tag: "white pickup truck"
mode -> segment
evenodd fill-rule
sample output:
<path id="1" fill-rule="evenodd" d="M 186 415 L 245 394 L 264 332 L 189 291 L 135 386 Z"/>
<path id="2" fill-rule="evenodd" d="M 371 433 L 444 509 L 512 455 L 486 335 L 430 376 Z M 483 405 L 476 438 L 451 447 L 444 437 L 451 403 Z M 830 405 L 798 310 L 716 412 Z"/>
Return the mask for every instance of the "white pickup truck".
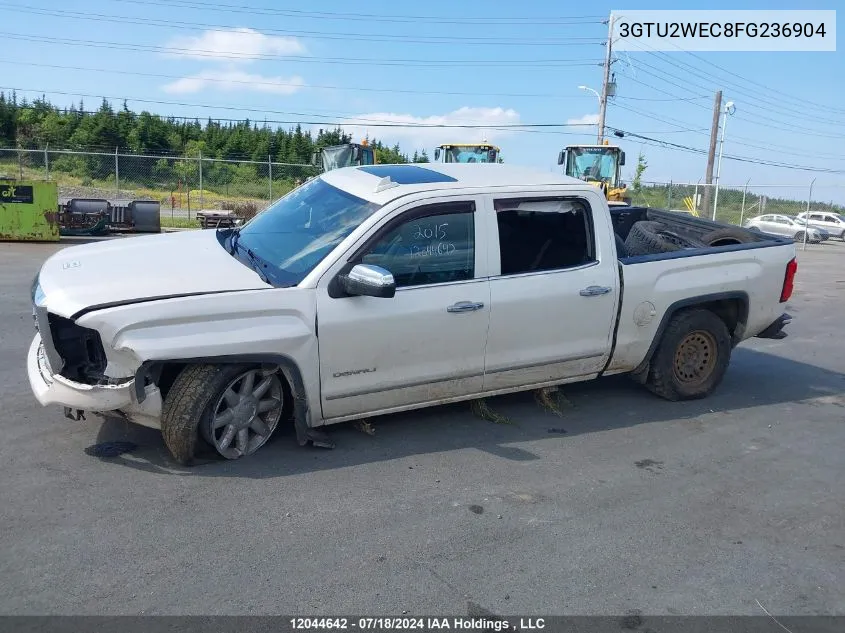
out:
<path id="1" fill-rule="evenodd" d="M 610 208 L 598 189 L 577 179 L 505 165 L 367 165 L 330 171 L 292 191 L 239 229 L 204 230 L 115 240 L 66 248 L 48 259 L 33 283 L 32 298 L 37 331 L 28 354 L 28 377 L 35 396 L 44 405 L 63 405 L 67 416 L 78 420 L 86 412 L 119 416 L 161 430 L 169 450 L 181 463 L 190 464 L 200 438 L 229 460 L 255 453 L 282 423 L 293 422 L 300 444 L 332 445 L 320 426 L 416 408 L 627 373 L 670 401 L 707 396 L 723 379 L 733 347 L 750 336 L 781 338 L 797 265 L 793 242 L 670 212 L 631 207 Z"/>

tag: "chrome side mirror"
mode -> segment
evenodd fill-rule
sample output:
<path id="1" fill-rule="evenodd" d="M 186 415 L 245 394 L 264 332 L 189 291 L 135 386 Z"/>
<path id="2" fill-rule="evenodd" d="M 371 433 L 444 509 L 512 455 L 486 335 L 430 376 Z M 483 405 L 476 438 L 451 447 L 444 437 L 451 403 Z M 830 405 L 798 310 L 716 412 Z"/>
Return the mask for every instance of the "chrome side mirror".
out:
<path id="1" fill-rule="evenodd" d="M 348 274 L 339 276 L 339 280 L 342 288 L 347 294 L 355 296 L 368 296 L 380 298 L 393 298 L 396 290 L 395 280 L 391 272 L 381 267 L 367 264 L 356 264 Z"/>

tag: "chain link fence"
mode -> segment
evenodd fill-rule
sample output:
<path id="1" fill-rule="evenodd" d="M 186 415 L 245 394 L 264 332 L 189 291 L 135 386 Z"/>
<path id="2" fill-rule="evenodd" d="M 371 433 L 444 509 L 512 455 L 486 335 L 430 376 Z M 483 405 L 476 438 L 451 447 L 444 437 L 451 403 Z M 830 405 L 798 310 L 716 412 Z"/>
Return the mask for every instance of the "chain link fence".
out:
<path id="1" fill-rule="evenodd" d="M 66 150 L 0 149 L 0 176 L 18 179 L 44 179 L 57 181 L 60 199 L 83 198 L 105 199 L 110 201 L 153 200 L 160 202 L 162 220 L 173 219 L 172 224 L 190 223 L 199 211 L 220 210 L 253 213 L 261 210 L 308 178 L 319 174 L 319 168 L 310 165 L 274 162 L 269 156 L 267 161 L 214 159 L 200 156 L 192 157 L 160 156 L 113 152 L 85 152 Z"/>
<path id="2" fill-rule="evenodd" d="M 261 210 L 308 178 L 319 173 L 319 168 L 311 165 L 274 162 L 269 156 L 266 161 L 217 159 L 200 156 L 186 157 L 109 152 L 87 152 L 44 149 L 0 149 L 0 177 L 19 179 L 45 179 L 57 181 L 60 199 L 94 198 L 112 201 L 153 200 L 160 202 L 163 223 L 177 226 L 181 223 L 190 224 L 201 211 L 232 211 L 249 215 Z M 633 204 L 681 211 L 731 224 L 742 225 L 752 218 L 767 214 L 795 216 L 808 210 L 845 214 L 845 206 L 832 200 L 842 199 L 845 186 L 815 185 L 815 181 L 804 184 L 760 184 L 749 181 L 743 184 L 705 185 L 701 183 L 645 181 L 636 189 L 628 182 L 628 190 Z"/>
<path id="3" fill-rule="evenodd" d="M 634 205 L 668 209 L 683 212 L 729 224 L 746 225 L 748 221 L 763 215 L 784 215 L 793 217 L 806 212 L 825 212 L 845 215 L 845 205 L 841 202 L 845 193 L 845 185 L 816 185 L 814 181 L 798 184 L 760 184 L 749 181 L 741 184 L 709 185 L 700 183 L 647 181 L 636 190 L 629 182 L 629 194 Z"/>

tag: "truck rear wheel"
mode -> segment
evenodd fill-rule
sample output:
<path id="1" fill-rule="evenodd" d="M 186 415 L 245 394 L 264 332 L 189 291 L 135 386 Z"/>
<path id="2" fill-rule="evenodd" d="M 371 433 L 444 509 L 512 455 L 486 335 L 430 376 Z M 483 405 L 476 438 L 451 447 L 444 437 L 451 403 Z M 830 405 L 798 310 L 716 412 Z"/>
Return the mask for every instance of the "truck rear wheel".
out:
<path id="1" fill-rule="evenodd" d="M 243 365 L 191 365 L 181 372 L 172 385 L 163 405 L 162 414 L 162 432 L 165 443 L 172 455 L 180 464 L 189 465 L 193 462 L 197 437 L 201 437 L 221 456 L 227 459 L 236 459 L 253 454 L 268 441 L 278 426 L 284 412 L 285 398 L 282 380 L 277 372 Z"/>
<path id="2" fill-rule="evenodd" d="M 672 317 L 664 332 L 652 359 L 646 384 L 647 388 L 657 395 L 671 401 L 685 400 L 702 398 L 712 393 L 721 382 L 728 367 L 732 348 L 730 334 L 723 320 L 711 311 L 703 309 L 694 309 L 679 313 Z"/>

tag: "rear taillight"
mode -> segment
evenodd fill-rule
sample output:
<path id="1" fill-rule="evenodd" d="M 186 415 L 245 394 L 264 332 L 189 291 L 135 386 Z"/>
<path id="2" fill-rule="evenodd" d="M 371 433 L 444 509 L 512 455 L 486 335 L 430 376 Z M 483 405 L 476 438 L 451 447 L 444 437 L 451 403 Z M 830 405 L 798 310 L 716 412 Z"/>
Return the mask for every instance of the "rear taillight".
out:
<path id="1" fill-rule="evenodd" d="M 798 266 L 795 257 L 787 265 L 780 300 L 781 303 L 787 302 L 790 298 L 793 292 L 794 286 L 794 281 Z"/>

